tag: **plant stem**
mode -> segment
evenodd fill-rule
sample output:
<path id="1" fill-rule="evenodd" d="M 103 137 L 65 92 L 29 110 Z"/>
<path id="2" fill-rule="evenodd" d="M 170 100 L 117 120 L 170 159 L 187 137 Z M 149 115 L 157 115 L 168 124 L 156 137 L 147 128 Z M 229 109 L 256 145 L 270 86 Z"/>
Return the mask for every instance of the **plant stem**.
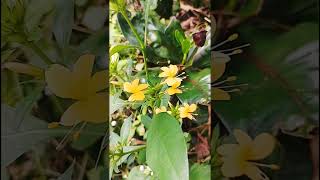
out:
<path id="1" fill-rule="evenodd" d="M 145 52 L 146 46 L 146 39 L 145 37 L 145 42 L 143 42 L 137 31 L 129 19 L 125 10 L 121 10 L 120 12 L 125 19 L 129 26 L 139 43 L 142 50 L 144 61 L 145 70 L 146 74 L 146 78 L 148 79 L 148 74 L 147 61 Z"/>
<path id="2" fill-rule="evenodd" d="M 27 44 L 42 60 L 48 65 L 55 63 L 40 49 L 34 42 L 30 42 Z"/>
<path id="3" fill-rule="evenodd" d="M 126 12 L 124 11 L 126 10 L 123 10 L 119 12 L 123 15 L 123 16 L 130 27 L 130 28 L 138 41 L 143 51 L 145 48 L 144 44 L 143 42 L 137 31 L 129 19 Z"/>

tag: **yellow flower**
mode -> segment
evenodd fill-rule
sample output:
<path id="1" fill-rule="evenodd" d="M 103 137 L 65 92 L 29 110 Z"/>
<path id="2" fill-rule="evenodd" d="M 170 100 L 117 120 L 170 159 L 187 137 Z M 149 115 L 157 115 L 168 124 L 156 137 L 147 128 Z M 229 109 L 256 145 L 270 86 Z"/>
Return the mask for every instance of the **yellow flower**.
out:
<path id="1" fill-rule="evenodd" d="M 148 86 L 148 84 L 139 84 L 139 79 L 136 79 L 130 83 L 129 82 L 125 82 L 124 85 L 124 91 L 131 93 L 132 93 L 128 100 L 131 101 L 139 101 L 144 100 L 145 97 L 143 89 L 144 91 Z"/>
<path id="2" fill-rule="evenodd" d="M 161 106 L 161 107 L 156 109 L 155 112 L 157 114 L 158 114 L 162 112 L 167 112 L 167 113 L 171 114 L 171 111 L 167 111 L 167 108 L 165 106 Z"/>
<path id="3" fill-rule="evenodd" d="M 170 77 L 172 78 L 176 76 L 178 72 L 178 67 L 175 65 L 169 65 L 169 67 L 162 67 L 161 69 L 163 72 L 159 74 L 159 77 Z"/>
<path id="4" fill-rule="evenodd" d="M 275 170 L 280 168 L 276 165 L 267 165 L 254 162 L 254 161 L 261 160 L 265 158 L 272 153 L 275 146 L 275 140 L 273 136 L 269 134 L 265 133 L 260 134 L 253 140 L 244 132 L 240 130 L 234 130 L 234 135 L 236 139 L 239 144 L 225 144 L 219 147 L 217 150 L 220 155 L 222 155 L 223 164 L 221 170 L 224 176 L 229 178 L 236 177 L 244 175 L 248 176 L 251 180 L 269 180 L 266 174 L 259 169 L 258 166 L 263 167 L 268 167 Z"/>
<path id="5" fill-rule="evenodd" d="M 179 81 L 181 82 L 182 81 L 181 79 L 176 77 L 176 76 L 178 72 L 178 67 L 175 65 L 169 65 L 169 67 L 162 67 L 161 69 L 163 72 L 159 74 L 159 77 L 164 77 L 166 78 L 164 82 L 165 83 L 169 86 L 171 86 Z"/>
<path id="6" fill-rule="evenodd" d="M 181 79 L 180 81 L 176 81 L 173 85 L 172 83 L 172 87 L 168 88 L 167 91 L 168 94 L 171 95 L 182 93 L 183 92 L 179 89 L 178 88 L 181 84 Z"/>
<path id="7" fill-rule="evenodd" d="M 107 79 L 107 71 L 102 71 L 95 73 L 92 77 L 91 75 L 95 57 L 92 55 L 88 54 L 81 56 L 75 64 L 72 71 L 62 65 L 56 64 L 51 65 L 45 72 L 45 79 L 47 83 L 49 90 L 57 96 L 62 98 L 66 98 L 76 100 L 63 114 L 59 123 L 66 126 L 71 126 L 77 123 L 82 122 L 102 123 L 107 121 L 107 93 L 103 92 L 98 92 L 106 89 L 107 85 L 106 81 Z"/>
<path id="8" fill-rule="evenodd" d="M 183 118 L 188 118 L 192 120 L 193 119 L 195 118 L 192 115 L 193 112 L 196 111 L 197 107 L 196 104 L 190 104 L 192 105 L 184 104 L 184 106 L 179 108 L 180 117 Z"/>

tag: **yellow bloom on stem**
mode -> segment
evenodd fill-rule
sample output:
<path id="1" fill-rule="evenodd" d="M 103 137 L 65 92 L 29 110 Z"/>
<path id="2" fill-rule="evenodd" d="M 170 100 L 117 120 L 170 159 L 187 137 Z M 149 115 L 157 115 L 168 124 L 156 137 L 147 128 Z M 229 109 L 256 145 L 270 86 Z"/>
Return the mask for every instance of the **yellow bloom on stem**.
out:
<path id="1" fill-rule="evenodd" d="M 178 67 L 175 65 L 169 65 L 169 67 L 162 67 L 161 69 L 163 72 L 159 74 L 159 77 L 164 77 L 166 78 L 164 82 L 165 83 L 169 86 L 173 86 L 173 84 L 177 83 L 179 80 L 181 83 L 182 79 L 176 77 L 176 76 L 178 73 Z"/>
<path id="2" fill-rule="evenodd" d="M 183 118 L 189 118 L 191 120 L 195 118 L 191 115 L 193 115 L 192 113 L 196 111 L 197 107 L 196 104 L 190 104 L 192 105 L 184 104 L 184 106 L 179 108 L 180 117 Z"/>
<path id="3" fill-rule="evenodd" d="M 179 94 L 183 92 L 179 89 L 177 88 L 181 85 L 181 81 L 177 81 L 173 84 L 171 85 L 173 86 L 167 89 L 167 93 L 170 95 Z"/>
<path id="4" fill-rule="evenodd" d="M 106 122 L 108 115 L 106 110 L 107 108 L 107 93 L 99 91 L 106 89 L 107 85 L 106 81 L 107 79 L 107 70 L 98 72 L 91 76 L 92 70 L 94 63 L 95 56 L 87 54 L 80 57 L 73 67 L 72 71 L 62 65 L 56 64 L 51 65 L 45 72 L 45 79 L 49 90 L 57 96 L 62 98 L 66 98 L 76 100 L 63 114 L 60 120 L 60 124 L 67 126 L 71 126 L 75 124 L 80 122 L 84 122 L 99 123 Z"/>
<path id="5" fill-rule="evenodd" d="M 239 144 L 225 144 L 219 147 L 217 150 L 220 155 L 222 155 L 223 164 L 221 170 L 224 176 L 229 178 L 236 177 L 244 175 L 248 176 L 251 180 L 270 180 L 265 173 L 261 171 L 258 167 L 268 167 L 274 170 L 280 169 L 278 165 L 269 165 L 253 162 L 256 161 L 261 160 L 265 158 L 272 153 L 275 146 L 275 140 L 273 136 L 269 134 L 265 133 L 260 134 L 253 140 L 244 132 L 240 130 L 234 130 L 234 135 L 236 139 Z"/>
<path id="6" fill-rule="evenodd" d="M 125 82 L 123 86 L 124 86 L 124 91 L 131 93 L 132 93 L 128 100 L 131 101 L 139 101 L 144 100 L 145 96 L 144 94 L 144 90 L 148 87 L 148 84 L 139 84 L 139 79 L 136 79 L 130 83 L 129 82 Z"/>
<path id="7" fill-rule="evenodd" d="M 161 69 L 163 72 L 159 74 L 159 77 L 171 77 L 171 78 L 176 76 L 178 72 L 178 67 L 175 65 L 169 65 L 169 67 L 162 67 Z"/>

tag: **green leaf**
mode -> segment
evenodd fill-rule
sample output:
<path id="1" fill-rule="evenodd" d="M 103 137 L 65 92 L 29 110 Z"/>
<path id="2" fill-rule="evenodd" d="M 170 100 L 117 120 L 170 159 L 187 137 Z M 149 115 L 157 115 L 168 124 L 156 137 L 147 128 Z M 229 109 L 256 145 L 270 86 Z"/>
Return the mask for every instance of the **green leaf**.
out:
<path id="1" fill-rule="evenodd" d="M 125 144 L 127 144 L 127 143 L 129 140 L 132 123 L 132 119 L 133 120 L 132 116 L 129 116 L 129 117 L 125 119 L 123 124 L 122 125 L 120 132 L 121 142 Z"/>
<path id="2" fill-rule="evenodd" d="M 202 99 L 209 100 L 210 98 L 210 74 L 211 70 L 207 68 L 208 69 L 204 69 L 199 72 L 191 71 L 187 72 L 188 78 L 189 79 L 184 80 L 182 86 L 183 84 L 184 88 L 183 93 L 178 95 L 178 97 L 182 102 L 195 103 L 202 101 Z"/>
<path id="3" fill-rule="evenodd" d="M 110 99 L 109 103 L 113 105 L 108 108 L 110 108 L 109 110 L 109 114 L 112 114 L 123 107 L 124 107 L 125 103 L 125 101 L 121 99 L 120 99 L 118 95 L 110 95 Z"/>
<path id="4" fill-rule="evenodd" d="M 57 180 L 70 180 L 72 179 L 72 175 L 74 170 L 75 160 L 73 162 L 67 170 L 60 176 L 59 176 Z"/>
<path id="5" fill-rule="evenodd" d="M 188 163 L 187 148 L 184 136 L 178 121 L 173 117 L 167 113 L 160 113 L 155 115 L 152 121 L 151 127 L 148 132 L 147 143 L 147 162 L 156 175 L 161 179 L 180 180 L 189 180 L 189 172 Z"/>
<path id="6" fill-rule="evenodd" d="M 45 142 L 49 140 L 54 137 L 60 137 L 64 135 L 70 130 L 64 127 L 52 129 L 48 129 L 48 123 L 28 114 L 25 115 L 24 120 L 21 124 L 19 128 L 17 128 L 18 121 L 15 117 L 17 113 L 15 109 L 4 104 L 1 104 L 1 144 L 3 148 L 2 151 L 1 168 L 8 165 L 25 152 L 29 151 L 32 147 L 37 145 L 40 143 Z M 81 133 L 83 135 L 89 134 L 94 135 L 104 135 L 104 133 L 100 133 L 95 131 L 89 131 L 84 129 Z"/>
<path id="7" fill-rule="evenodd" d="M 149 129 L 151 125 L 152 119 L 147 115 L 141 115 L 141 121 L 146 128 Z"/>
<path id="8" fill-rule="evenodd" d="M 138 46 L 126 45 L 120 45 L 122 44 L 114 46 L 110 49 L 109 56 L 115 55 L 113 54 L 118 53 L 124 50 L 131 49 L 139 48 Z"/>
<path id="9" fill-rule="evenodd" d="M 42 141 L 48 140 L 51 137 L 58 134 L 53 133 L 51 136 L 47 127 L 47 123 L 29 115 L 25 115 L 25 119 L 18 130 L 17 127 L 18 122 L 15 118 L 16 114 L 16 110 L 6 105 L 2 104 L 1 107 L 1 144 L 3 148 L 2 151 L 1 167 L 8 165 L 25 152 L 31 149 L 35 145 Z"/>
<path id="10" fill-rule="evenodd" d="M 140 46 L 140 44 L 139 43 L 127 22 L 121 13 L 118 13 L 117 16 L 118 22 L 122 33 L 125 37 L 130 43 L 131 45 Z M 140 37 L 145 37 L 143 36 L 144 32 L 144 23 L 142 14 L 138 14 L 132 18 L 131 21 L 131 22 L 137 31 L 137 32 Z M 141 38 L 142 40 L 145 38 Z"/>
<path id="11" fill-rule="evenodd" d="M 206 165 L 195 163 L 195 165 L 194 163 L 190 169 L 190 180 L 210 180 L 211 178 L 211 172 L 210 168 L 212 168 L 208 165 Z"/>
<path id="12" fill-rule="evenodd" d="M 69 44 L 72 32 L 72 28 L 74 24 L 74 0 L 55 0 L 56 4 L 55 14 L 53 30 L 53 33 L 58 44 L 61 49 L 62 49 L 66 48 Z"/>

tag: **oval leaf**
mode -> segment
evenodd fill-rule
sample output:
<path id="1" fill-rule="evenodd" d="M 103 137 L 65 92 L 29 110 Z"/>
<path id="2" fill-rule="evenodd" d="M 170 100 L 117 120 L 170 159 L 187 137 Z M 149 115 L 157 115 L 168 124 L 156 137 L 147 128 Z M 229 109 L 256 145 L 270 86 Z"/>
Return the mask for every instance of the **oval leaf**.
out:
<path id="1" fill-rule="evenodd" d="M 189 180 L 188 158 L 187 153 L 187 148 L 184 136 L 180 126 L 177 120 L 173 117 L 167 113 L 161 113 L 156 115 L 155 115 L 152 121 L 151 127 L 148 132 L 147 145 L 147 162 L 156 175 L 159 179 L 182 180 Z"/>

